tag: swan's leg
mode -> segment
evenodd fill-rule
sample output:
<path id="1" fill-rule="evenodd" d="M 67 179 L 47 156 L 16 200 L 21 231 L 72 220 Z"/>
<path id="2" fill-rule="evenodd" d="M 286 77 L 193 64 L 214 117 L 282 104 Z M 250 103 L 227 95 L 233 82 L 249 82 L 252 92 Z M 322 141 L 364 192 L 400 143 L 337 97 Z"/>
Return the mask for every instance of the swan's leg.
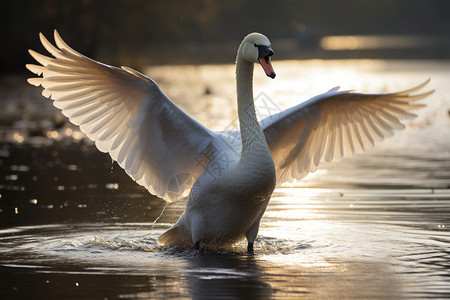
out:
<path id="1" fill-rule="evenodd" d="M 258 217 L 247 232 L 246 235 L 246 236 L 248 243 L 247 250 L 250 254 L 251 253 L 253 252 L 253 244 L 259 231 L 260 221 L 264 213 L 264 209 L 263 211 Z"/>
<path id="2" fill-rule="evenodd" d="M 192 240 L 194 244 L 194 249 L 196 250 L 200 250 L 200 240 L 202 239 L 204 230 L 204 224 L 203 219 L 200 214 L 196 213 L 193 213 L 191 219 L 191 232 Z"/>
<path id="3" fill-rule="evenodd" d="M 254 251 L 253 246 L 253 242 L 249 242 L 248 244 L 247 251 L 249 253 L 253 253 Z"/>

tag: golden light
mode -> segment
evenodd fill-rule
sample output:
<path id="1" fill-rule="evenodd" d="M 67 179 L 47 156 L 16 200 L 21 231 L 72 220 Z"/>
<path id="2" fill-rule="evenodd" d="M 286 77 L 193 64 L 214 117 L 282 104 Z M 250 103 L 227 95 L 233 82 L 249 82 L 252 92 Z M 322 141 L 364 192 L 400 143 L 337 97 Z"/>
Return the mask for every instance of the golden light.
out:
<path id="1" fill-rule="evenodd" d="M 48 136 L 46 137 L 53 139 L 57 139 L 59 135 L 60 134 L 56 131 L 48 131 L 46 135 Z"/>
<path id="2" fill-rule="evenodd" d="M 323 49 L 328 50 L 353 50 L 358 49 L 358 39 L 354 36 L 328 36 L 330 37 L 325 37 L 321 39 L 320 44 Z"/>
<path id="3" fill-rule="evenodd" d="M 117 183 L 108 183 L 104 186 L 108 189 L 112 189 L 115 190 L 119 189 L 119 184 Z"/>
<path id="4" fill-rule="evenodd" d="M 17 141 L 18 143 L 22 143 L 24 141 L 24 137 L 20 134 L 18 133 L 14 133 L 13 135 L 13 139 Z"/>
<path id="5" fill-rule="evenodd" d="M 74 131 L 70 128 L 66 128 L 64 132 L 66 136 L 72 136 L 73 132 Z"/>
<path id="6" fill-rule="evenodd" d="M 82 132 L 78 131 L 73 131 L 72 136 L 75 140 L 81 140 L 84 136 L 84 134 Z"/>
<path id="7" fill-rule="evenodd" d="M 331 51 L 354 50 L 365 50 L 409 48 L 420 47 L 424 45 L 435 44 L 436 40 L 430 37 L 426 37 L 402 35 L 343 35 L 339 36 L 327 36 L 322 38 L 320 42 L 322 49 Z"/>

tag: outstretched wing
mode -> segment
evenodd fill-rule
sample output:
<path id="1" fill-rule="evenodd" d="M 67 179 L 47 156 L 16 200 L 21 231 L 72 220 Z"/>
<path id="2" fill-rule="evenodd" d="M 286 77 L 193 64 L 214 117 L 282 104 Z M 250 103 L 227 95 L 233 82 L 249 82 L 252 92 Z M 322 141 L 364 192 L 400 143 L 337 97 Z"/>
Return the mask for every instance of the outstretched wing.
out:
<path id="1" fill-rule="evenodd" d="M 347 91 L 340 91 L 336 88 L 289 109 L 260 121 L 263 129 L 276 166 L 277 176 L 277 185 L 299 179 L 316 170 L 321 161 L 336 161 L 363 151 L 373 146 L 378 141 L 392 135 L 395 129 L 405 128 L 400 119 L 416 117 L 410 111 L 425 106 L 414 102 L 429 95 L 432 91 L 416 95 L 409 95 L 424 87 L 429 80 L 418 86 L 402 92 L 386 94 L 364 94 Z"/>
<path id="2" fill-rule="evenodd" d="M 193 184 L 193 178 L 201 174 L 203 166 L 200 162 L 204 151 L 213 140 L 214 133 L 203 126 L 185 113 L 166 97 L 153 80 L 134 70 L 126 67 L 118 68 L 100 63 L 82 55 L 69 47 L 55 30 L 54 35 L 57 48 L 53 45 L 40 33 L 40 38 L 43 45 L 54 57 L 46 57 L 30 49 L 29 53 L 42 65 L 26 65 L 30 71 L 42 77 L 27 79 L 30 84 L 44 87 L 42 95 L 54 100 L 53 104 L 91 139 L 99 150 L 107 153 L 136 181 L 147 188 L 150 192 L 168 201 L 172 201 L 184 195 Z"/>

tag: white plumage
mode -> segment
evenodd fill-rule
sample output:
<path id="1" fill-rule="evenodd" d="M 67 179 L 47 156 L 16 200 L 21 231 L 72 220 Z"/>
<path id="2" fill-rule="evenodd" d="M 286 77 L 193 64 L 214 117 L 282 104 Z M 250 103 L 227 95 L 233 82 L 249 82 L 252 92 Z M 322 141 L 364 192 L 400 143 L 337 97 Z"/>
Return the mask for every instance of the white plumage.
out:
<path id="1" fill-rule="evenodd" d="M 274 188 L 284 182 L 299 179 L 316 170 L 320 162 L 340 160 L 370 148 L 378 141 L 393 134 L 393 130 L 403 128 L 400 119 L 415 117 L 410 111 L 425 106 L 414 102 L 433 92 L 411 95 L 426 85 L 428 81 L 410 90 L 388 94 L 363 94 L 333 89 L 257 123 L 253 102 L 252 79 L 254 63 L 260 63 L 269 77 L 275 77 L 270 61 L 271 52 L 269 40 L 261 34 L 250 34 L 243 41 L 238 51 L 237 68 L 238 109 L 241 131 L 229 133 L 213 132 L 194 120 L 173 103 L 159 88 L 153 80 L 128 67 L 117 68 L 97 62 L 71 49 L 54 30 L 56 48 L 40 33 L 41 42 L 53 57 L 46 57 L 32 50 L 28 51 L 42 65 L 26 65 L 30 71 L 42 77 L 28 79 L 28 83 L 45 88 L 41 94 L 53 100 L 54 105 L 89 137 L 100 151 L 108 153 L 138 183 L 146 187 L 151 193 L 171 202 L 190 193 L 187 209 L 175 226 L 158 239 L 161 244 L 188 247 L 198 243 L 210 247 L 227 245 L 246 236 L 251 247 L 258 231 L 259 223 Z M 228 138 L 235 138 L 230 144 Z"/>

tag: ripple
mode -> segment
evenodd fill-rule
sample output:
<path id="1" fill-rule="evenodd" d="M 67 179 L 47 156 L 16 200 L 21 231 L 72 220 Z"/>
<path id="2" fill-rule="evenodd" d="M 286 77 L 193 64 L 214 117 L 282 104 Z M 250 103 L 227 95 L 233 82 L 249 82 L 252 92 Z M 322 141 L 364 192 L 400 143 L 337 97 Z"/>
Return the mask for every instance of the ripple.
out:
<path id="1" fill-rule="evenodd" d="M 276 190 L 264 216 L 253 255 L 247 254 L 245 241 L 226 251 L 198 251 L 159 247 L 155 239 L 173 223 L 183 211 L 184 205 L 169 205 L 150 195 L 111 163 L 110 156 L 99 153 L 75 128 L 48 123 L 53 113 L 48 109 L 34 109 L 36 115 L 27 121 L 14 120 L 12 128 L 0 128 L 5 142 L 0 151 L 0 208 L 0 289 L 12 297 L 33 298 L 39 290 L 54 298 L 66 298 L 68 292 L 79 297 L 115 298 L 211 298 L 218 295 L 228 298 L 342 298 L 379 299 L 449 297 L 450 193 L 449 187 L 448 116 L 448 63 L 436 62 L 316 61 L 296 62 L 278 62 L 279 74 L 288 74 L 281 85 L 264 85 L 264 92 L 269 97 L 284 99 L 283 108 L 324 91 L 323 85 L 331 87 L 342 83 L 343 73 L 352 84 L 342 88 L 367 92 L 400 90 L 433 74 L 430 88 L 439 87 L 411 125 L 374 149 L 338 163 L 326 164 L 300 182 Z M 194 117 L 213 129 L 222 130 L 235 115 L 232 75 L 229 81 L 216 80 L 234 69 L 230 66 L 159 67 L 151 71 L 162 79 L 161 86 L 174 99 Z M 192 71 L 198 75 L 194 78 L 215 92 L 203 101 L 198 101 L 198 92 L 186 96 L 185 89 L 192 86 Z M 305 70 L 310 75 L 300 85 L 297 69 Z M 24 99 L 27 107 L 37 107 L 36 98 Z M 160 217 L 159 225 L 151 222 Z"/>

